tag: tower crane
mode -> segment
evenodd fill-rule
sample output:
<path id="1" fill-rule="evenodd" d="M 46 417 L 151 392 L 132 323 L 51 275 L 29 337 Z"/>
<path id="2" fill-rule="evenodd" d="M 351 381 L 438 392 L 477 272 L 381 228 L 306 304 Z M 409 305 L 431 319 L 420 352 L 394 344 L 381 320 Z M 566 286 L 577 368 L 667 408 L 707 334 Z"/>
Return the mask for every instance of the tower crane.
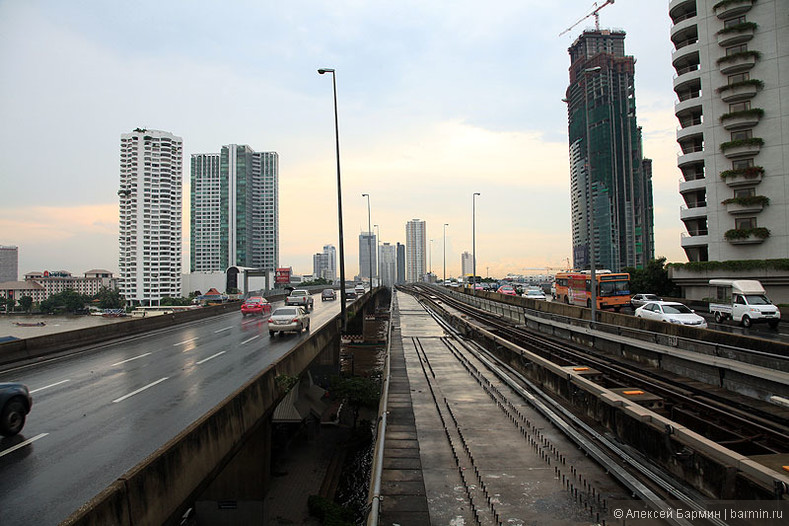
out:
<path id="1" fill-rule="evenodd" d="M 599 11 L 603 8 L 610 4 L 614 4 L 615 0 L 606 0 L 603 4 L 598 7 L 598 3 L 596 1 L 593 5 L 595 8 L 589 13 L 577 21 L 558 35 L 561 36 L 565 34 L 589 17 L 594 15 L 595 21 L 595 30 L 599 32 Z"/>

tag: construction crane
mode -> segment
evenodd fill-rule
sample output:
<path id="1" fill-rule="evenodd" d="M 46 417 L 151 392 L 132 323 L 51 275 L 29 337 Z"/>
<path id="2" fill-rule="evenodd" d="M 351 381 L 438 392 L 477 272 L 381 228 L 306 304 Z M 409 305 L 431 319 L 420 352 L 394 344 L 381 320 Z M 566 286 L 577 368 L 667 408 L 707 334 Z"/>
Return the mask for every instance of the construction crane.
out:
<path id="1" fill-rule="evenodd" d="M 591 12 L 580 19 L 559 34 L 560 37 L 565 34 L 589 17 L 594 15 L 595 21 L 595 30 L 599 32 L 599 11 L 603 8 L 610 4 L 614 4 L 615 0 L 606 0 L 603 4 L 598 7 L 598 3 L 596 2 L 592 5 L 595 7 Z"/>

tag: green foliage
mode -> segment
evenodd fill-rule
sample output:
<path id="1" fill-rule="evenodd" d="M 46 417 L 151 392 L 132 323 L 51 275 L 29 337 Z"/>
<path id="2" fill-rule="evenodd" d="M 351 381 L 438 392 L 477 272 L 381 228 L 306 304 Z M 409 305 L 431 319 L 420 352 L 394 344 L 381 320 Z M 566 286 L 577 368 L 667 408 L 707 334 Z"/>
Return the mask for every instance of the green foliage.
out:
<path id="1" fill-rule="evenodd" d="M 728 240 L 746 239 L 751 236 L 757 237 L 763 239 L 765 239 L 771 235 L 769 229 L 762 227 L 755 227 L 757 228 L 743 229 L 730 229 L 724 233 L 724 238 Z"/>
<path id="2" fill-rule="evenodd" d="M 192 305 L 192 299 L 182 297 L 178 298 L 170 297 L 165 297 L 160 300 L 160 306 L 187 306 Z"/>
<path id="3" fill-rule="evenodd" d="M 680 269 L 685 269 L 692 272 L 698 272 L 722 270 L 729 271 L 777 270 L 782 271 L 789 271 L 789 259 L 771 259 L 767 260 L 739 260 L 717 261 L 706 261 L 682 263 L 672 263 L 667 266 Z"/>
<path id="4" fill-rule="evenodd" d="M 19 305 L 24 312 L 30 312 L 31 309 L 33 304 L 33 300 L 32 297 L 28 296 L 22 296 L 18 301 Z"/>
<path id="5" fill-rule="evenodd" d="M 361 408 L 377 408 L 380 399 L 381 389 L 380 383 L 377 379 L 353 376 L 348 378 L 334 377 L 332 380 L 332 385 L 331 390 L 334 396 L 344 399 L 353 412 L 354 418 L 354 422 L 353 427 L 356 428 L 359 412 Z"/>
<path id="6" fill-rule="evenodd" d="M 720 149 L 723 153 L 724 152 L 729 149 L 741 146 L 763 146 L 764 143 L 763 139 L 756 137 L 758 138 L 752 138 L 735 140 L 722 143 L 721 142 Z"/>
<path id="7" fill-rule="evenodd" d="M 11 310 L 13 307 L 13 300 L 10 300 L 5 297 L 0 297 L 0 310 L 5 311 L 7 310 L 5 309 Z"/>
<path id="8" fill-rule="evenodd" d="M 69 289 L 53 295 L 39 303 L 39 308 L 42 312 L 47 313 L 62 312 L 73 313 L 85 309 L 85 305 L 91 299 L 73 290 Z"/>
<path id="9" fill-rule="evenodd" d="M 749 50 L 747 51 L 742 51 L 734 53 L 721 57 L 716 61 L 718 65 L 723 63 L 734 62 L 741 59 L 752 57 L 757 60 L 760 59 L 761 55 L 758 51 L 753 51 Z"/>
<path id="10" fill-rule="evenodd" d="M 715 11 L 720 8 L 723 7 L 735 4 L 738 4 L 745 3 L 744 0 L 722 0 L 718 2 L 713 6 L 713 11 Z M 753 0 L 754 3 L 757 0 Z"/>
<path id="11" fill-rule="evenodd" d="M 743 206 L 748 206 L 760 204 L 763 206 L 769 205 L 770 201 L 767 196 L 757 195 L 752 196 L 728 198 L 720 203 L 724 205 L 731 204 L 737 204 Z"/>
<path id="12" fill-rule="evenodd" d="M 308 498 L 308 508 L 310 515 L 319 519 L 324 526 L 354 526 L 354 515 L 351 511 L 346 509 L 332 501 L 317 495 L 310 495 Z"/>
<path id="13" fill-rule="evenodd" d="M 678 290 L 668 276 L 668 271 L 665 265 L 666 261 L 666 257 L 659 257 L 648 262 L 644 268 L 625 268 L 624 271 L 630 273 L 630 288 L 631 294 L 644 293 L 652 293 L 661 296 L 674 297 L 678 295 Z"/>
<path id="14" fill-rule="evenodd" d="M 101 309 L 119 309 L 124 307 L 126 303 L 124 298 L 118 290 L 103 287 L 93 298 L 94 301 L 98 299 L 97 307 Z"/>
<path id="15" fill-rule="evenodd" d="M 735 177 L 742 176 L 746 178 L 755 178 L 759 176 L 764 174 L 764 168 L 760 166 L 752 166 L 742 169 L 738 169 L 726 170 L 720 173 L 720 177 L 724 179 L 731 177 Z"/>
<path id="16" fill-rule="evenodd" d="M 317 279 L 310 281 L 305 281 L 300 283 L 299 286 L 313 286 L 328 285 L 332 285 L 332 282 L 324 278 L 317 278 Z"/>
<path id="17" fill-rule="evenodd" d="M 750 29 L 755 30 L 759 27 L 755 22 L 743 22 L 738 24 L 723 28 L 716 33 L 719 34 L 740 33 Z"/>
<path id="18" fill-rule="evenodd" d="M 726 113 L 720 116 L 719 120 L 722 122 L 726 120 L 732 119 L 740 117 L 756 116 L 760 118 L 764 116 L 764 110 L 760 108 L 751 108 L 751 109 Z"/>
<path id="19" fill-rule="evenodd" d="M 754 86 L 758 89 L 762 89 L 764 85 L 763 81 L 756 79 L 749 79 L 722 86 L 716 89 L 716 93 L 721 93 L 725 91 L 735 89 L 739 87 L 748 86 Z"/>
<path id="20" fill-rule="evenodd" d="M 287 375 L 279 375 L 275 377 L 275 383 L 279 389 L 283 389 L 286 393 L 290 391 L 294 385 L 298 383 L 299 379 L 297 376 Z"/>

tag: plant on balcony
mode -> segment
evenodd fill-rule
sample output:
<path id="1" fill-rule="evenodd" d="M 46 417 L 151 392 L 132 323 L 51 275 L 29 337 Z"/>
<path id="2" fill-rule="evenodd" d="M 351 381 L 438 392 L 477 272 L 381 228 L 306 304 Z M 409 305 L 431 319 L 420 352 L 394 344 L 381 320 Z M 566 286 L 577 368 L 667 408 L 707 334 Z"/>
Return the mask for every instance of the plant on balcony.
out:
<path id="1" fill-rule="evenodd" d="M 743 117 L 748 117 L 753 116 L 761 118 L 764 114 L 764 110 L 760 108 L 754 108 L 746 110 L 732 112 L 721 115 L 720 122 L 731 119 Z"/>
<path id="2" fill-rule="evenodd" d="M 732 148 L 743 146 L 763 146 L 764 142 L 762 138 L 749 138 L 747 139 L 741 139 L 722 143 L 720 146 L 721 151 L 724 152 Z"/>
<path id="3" fill-rule="evenodd" d="M 721 0 L 720 2 L 716 3 L 713 7 L 713 11 L 715 11 L 720 8 L 736 4 L 745 3 L 748 1 L 746 0 Z M 749 3 L 753 3 L 757 0 L 753 0 Z"/>
<path id="4" fill-rule="evenodd" d="M 767 196 L 755 195 L 756 196 L 739 197 L 735 197 L 727 199 L 720 203 L 724 205 L 733 204 L 737 204 L 742 206 L 746 206 L 759 205 L 765 206 L 769 205 L 770 200 Z"/>
<path id="5" fill-rule="evenodd" d="M 731 240 L 746 239 L 752 236 L 762 239 L 767 239 L 770 235 L 769 229 L 762 227 L 755 227 L 757 228 L 739 229 L 731 229 L 725 232 L 724 237 L 727 240 Z"/>
<path id="6" fill-rule="evenodd" d="M 721 29 L 715 34 L 719 34 L 739 33 L 744 32 L 748 30 L 756 30 L 758 26 L 755 22 L 745 22 Z"/>
<path id="7" fill-rule="evenodd" d="M 756 51 L 749 50 L 747 51 L 742 51 L 721 57 L 715 62 L 719 65 L 723 63 L 734 62 L 738 60 L 747 58 L 752 57 L 756 60 L 760 59 L 761 55 L 760 52 Z"/>
<path id="8" fill-rule="evenodd" d="M 720 173 L 720 177 L 724 179 L 731 177 L 735 177 L 742 176 L 746 178 L 755 178 L 764 175 L 764 168 L 760 166 L 747 167 L 747 168 L 727 170 Z"/>
<path id="9" fill-rule="evenodd" d="M 763 81 L 756 79 L 749 79 L 722 86 L 716 89 L 716 93 L 721 93 L 725 91 L 734 89 L 745 86 L 754 86 L 758 89 L 763 89 L 764 85 Z"/>

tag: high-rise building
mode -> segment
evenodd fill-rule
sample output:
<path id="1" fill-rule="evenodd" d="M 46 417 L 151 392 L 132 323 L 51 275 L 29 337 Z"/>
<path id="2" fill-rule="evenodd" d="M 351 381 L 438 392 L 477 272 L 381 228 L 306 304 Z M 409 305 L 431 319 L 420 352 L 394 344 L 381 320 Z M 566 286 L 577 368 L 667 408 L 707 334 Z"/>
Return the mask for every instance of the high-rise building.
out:
<path id="1" fill-rule="evenodd" d="M 396 284 L 401 284 L 405 283 L 406 273 L 406 252 L 405 245 L 398 243 L 396 245 L 396 256 L 397 260 L 396 275 Z"/>
<path id="2" fill-rule="evenodd" d="M 474 266 L 473 255 L 465 250 L 461 256 L 461 268 L 463 277 L 472 275 L 474 270 Z"/>
<path id="3" fill-rule="evenodd" d="M 6 246 L 0 245 L 0 283 L 5 282 L 17 281 L 19 279 L 18 268 L 18 246 Z"/>
<path id="4" fill-rule="evenodd" d="M 392 287 L 395 283 L 396 279 L 397 259 L 396 246 L 389 243 L 383 243 L 379 248 L 380 273 L 381 285 L 388 287 Z"/>
<path id="5" fill-rule="evenodd" d="M 568 108 L 573 258 L 575 268 L 588 268 L 592 262 L 590 248 L 594 246 L 596 268 L 618 271 L 625 267 L 643 267 L 648 260 L 654 259 L 651 173 L 645 173 L 642 151 L 641 128 L 637 125 L 634 82 L 634 58 L 624 54 L 625 33 L 621 31 L 594 30 L 583 32 L 568 50 L 571 58 L 570 81 L 566 94 Z"/>
<path id="6" fill-rule="evenodd" d="M 760 260 L 789 257 L 789 232 L 787 228 L 787 204 L 789 200 L 789 133 L 789 52 L 789 24 L 786 0 L 740 0 L 732 3 L 715 0 L 674 0 L 669 3 L 669 12 L 673 25 L 670 32 L 673 45 L 672 64 L 676 73 L 673 86 L 678 98 L 674 110 L 679 123 L 677 138 L 681 151 L 677 163 L 682 175 L 678 189 L 684 201 L 679 214 L 688 232 L 682 233 L 681 245 L 690 261 Z"/>
<path id="7" fill-rule="evenodd" d="M 373 277 L 377 276 L 377 236 L 372 232 L 362 232 L 359 236 L 359 275 L 360 279 L 371 279 L 371 272 Z"/>
<path id="8" fill-rule="evenodd" d="M 406 224 L 406 280 L 411 283 L 423 281 L 426 271 L 427 246 L 426 229 L 426 222 L 419 219 L 413 219 Z"/>
<path id="9" fill-rule="evenodd" d="M 279 247 L 278 232 L 278 154 L 274 152 L 256 152 L 246 145 L 224 145 L 219 154 L 193 154 L 191 158 L 191 219 L 190 268 L 192 272 L 224 272 L 230 265 L 272 270 L 278 266 Z"/>
<path id="10" fill-rule="evenodd" d="M 333 282 L 336 278 L 336 251 L 334 245 L 325 245 L 322 252 L 316 253 L 313 257 L 313 274 L 318 278 L 322 278 Z"/>
<path id="11" fill-rule="evenodd" d="M 122 134 L 120 149 L 119 261 L 120 275 L 119 284 L 120 292 L 129 303 L 140 305 L 158 305 L 163 297 L 181 297 L 181 265 L 183 149 L 182 139 L 164 131 L 137 128 L 133 132 Z"/>

